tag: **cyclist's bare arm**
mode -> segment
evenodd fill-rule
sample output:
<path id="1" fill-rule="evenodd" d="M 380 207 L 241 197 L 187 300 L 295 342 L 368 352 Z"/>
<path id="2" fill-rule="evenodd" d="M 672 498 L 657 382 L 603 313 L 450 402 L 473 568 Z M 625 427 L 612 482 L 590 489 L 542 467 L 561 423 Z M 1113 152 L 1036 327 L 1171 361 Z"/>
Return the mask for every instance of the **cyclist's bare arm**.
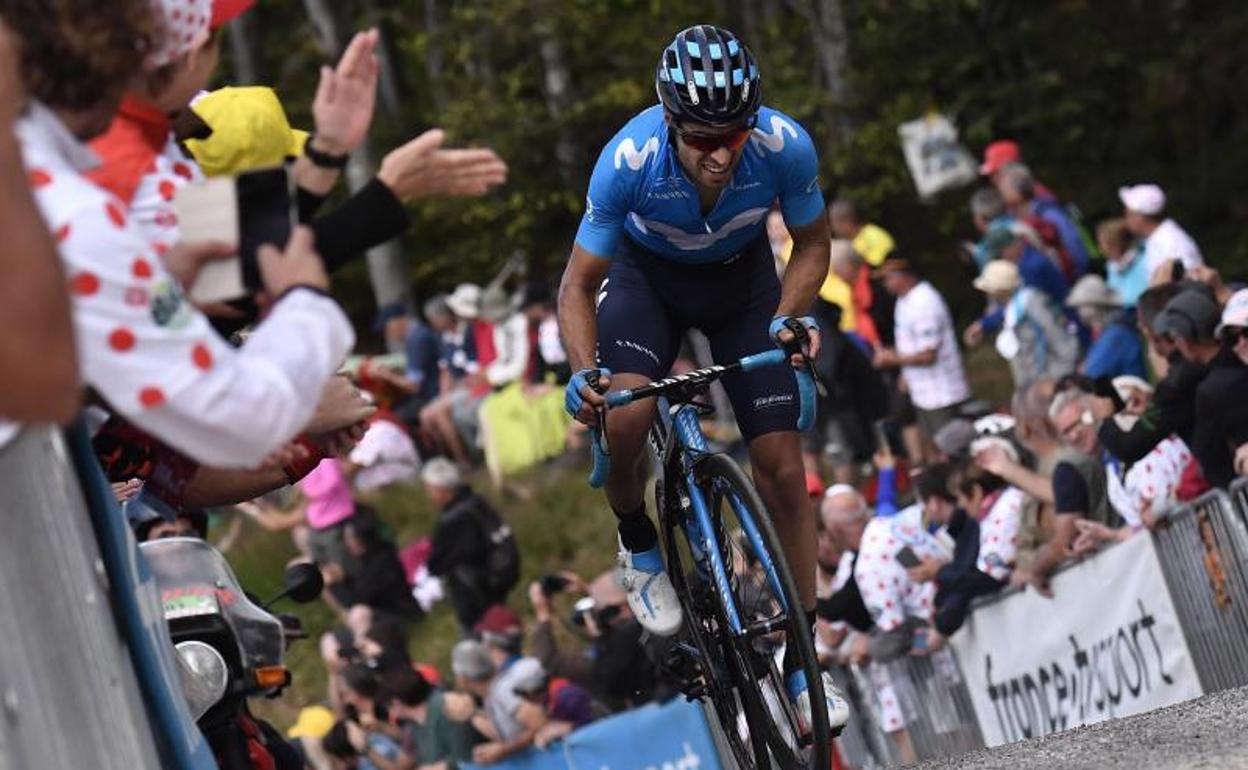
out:
<path id="1" fill-rule="evenodd" d="M 574 244 L 571 256 L 562 278 L 558 299 L 558 316 L 560 331 L 572 371 L 596 367 L 597 326 L 596 321 L 596 302 L 597 294 L 610 266 L 610 260 L 594 254 Z M 584 387 L 581 395 L 591 407 L 602 406 L 602 397 Z"/>
<path id="2" fill-rule="evenodd" d="M 789 229 L 794 242 L 790 260 L 784 274 L 781 299 L 776 315 L 803 316 L 809 312 L 818 291 L 825 279 L 829 265 L 830 233 L 826 217 L 820 216 L 804 226 Z M 811 347 L 810 354 L 812 358 L 818 354 L 819 336 L 814 332 L 811 336 Z"/>

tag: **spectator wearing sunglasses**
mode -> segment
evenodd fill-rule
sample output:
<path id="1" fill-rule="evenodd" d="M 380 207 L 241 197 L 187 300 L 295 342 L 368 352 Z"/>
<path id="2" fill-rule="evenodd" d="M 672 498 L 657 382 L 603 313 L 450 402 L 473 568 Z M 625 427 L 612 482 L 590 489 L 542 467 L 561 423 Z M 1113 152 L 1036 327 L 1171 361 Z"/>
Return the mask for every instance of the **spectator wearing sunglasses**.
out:
<path id="1" fill-rule="evenodd" d="M 1200 346 L 1194 350 L 1202 355 L 1208 355 L 1209 370 L 1196 391 L 1196 417 L 1192 443 L 1193 452 L 1200 463 L 1207 480 L 1214 486 L 1225 487 L 1234 479 L 1234 448 L 1248 441 L 1248 401 L 1243 396 L 1248 390 L 1248 290 L 1239 290 L 1228 302 L 1214 331 L 1212 344 Z"/>

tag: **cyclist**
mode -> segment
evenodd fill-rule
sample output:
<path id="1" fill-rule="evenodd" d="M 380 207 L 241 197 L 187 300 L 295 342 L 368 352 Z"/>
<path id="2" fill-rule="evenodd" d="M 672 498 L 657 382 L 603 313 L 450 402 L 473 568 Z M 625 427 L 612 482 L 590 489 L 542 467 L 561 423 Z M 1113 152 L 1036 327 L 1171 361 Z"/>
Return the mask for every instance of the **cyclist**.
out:
<path id="1" fill-rule="evenodd" d="M 559 322 L 575 375 L 567 388 L 567 408 L 579 421 L 593 425 L 604 398 L 588 385 L 597 376 L 600 389 L 635 387 L 667 375 L 685 329 L 697 327 L 707 335 L 716 361 L 732 360 L 793 338 L 783 322 L 799 317 L 808 331 L 812 358 L 820 344 L 817 327 L 805 315 L 825 277 L 829 261 L 829 234 L 818 179 L 817 156 L 809 135 L 794 119 L 761 104 L 760 73 L 749 49 L 727 29 L 700 24 L 681 31 L 661 55 L 655 80 L 660 103 L 638 114 L 605 146 L 592 173 L 586 208 L 559 291 Z M 755 483 L 775 523 L 813 629 L 816 579 L 814 515 L 806 495 L 797 422 L 799 405 L 794 374 L 777 366 L 725 376 L 723 380 L 750 454 Z M 653 398 L 613 410 L 607 428 L 613 463 L 605 486 L 609 505 L 618 518 L 620 549 L 619 576 L 634 615 L 652 634 L 673 635 L 682 624 L 680 605 L 663 564 L 656 528 L 645 512 L 643 443 L 655 413 Z M 765 230 L 767 214 L 776 201 L 795 244 L 781 287 Z M 793 644 L 784 664 L 789 693 L 809 726 L 810 697 Z M 825 675 L 830 725 L 834 730 L 847 721 L 848 708 Z"/>

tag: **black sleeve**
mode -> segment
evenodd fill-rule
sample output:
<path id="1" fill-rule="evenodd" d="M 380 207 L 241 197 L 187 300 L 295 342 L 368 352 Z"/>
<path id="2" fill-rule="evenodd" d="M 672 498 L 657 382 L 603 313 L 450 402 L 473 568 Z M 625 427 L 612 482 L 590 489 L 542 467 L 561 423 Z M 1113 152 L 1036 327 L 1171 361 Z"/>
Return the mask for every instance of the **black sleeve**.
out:
<path id="1" fill-rule="evenodd" d="M 1206 480 L 1214 487 L 1225 487 L 1234 480 L 1233 457 L 1229 450 L 1227 431 L 1226 407 L 1218 402 L 1224 399 L 1210 398 L 1211 394 L 1202 390 L 1197 393 L 1196 404 L 1196 418 L 1191 441 L 1191 452 L 1200 465 Z"/>
<path id="2" fill-rule="evenodd" d="M 385 184 L 374 178 L 339 207 L 311 222 L 315 235 L 317 248 L 323 258 L 327 271 L 334 272 L 364 252 L 403 233 L 410 224 L 410 216 L 402 204 Z"/>
<path id="3" fill-rule="evenodd" d="M 296 200 L 298 221 L 302 224 L 305 224 L 309 222 L 328 198 L 328 196 L 313 193 L 301 187 L 298 187 Z"/>
<path id="4" fill-rule="evenodd" d="M 980 536 L 978 522 L 971 520 L 964 523 L 955 543 L 953 558 L 950 562 L 941 567 L 937 574 L 937 580 L 940 587 L 958 591 L 965 591 L 967 587 L 965 583 L 969 575 L 976 571 Z"/>
<path id="5" fill-rule="evenodd" d="M 1052 480 L 1056 513 L 1061 514 L 1069 514 L 1076 513 L 1082 516 L 1086 516 L 1090 509 L 1089 493 L 1086 483 L 1072 464 L 1062 462 L 1057 464 L 1054 470 Z"/>
<path id="6" fill-rule="evenodd" d="M 450 572 L 459 564 L 472 559 L 476 555 L 478 539 L 477 526 L 472 516 L 465 512 L 460 513 L 440 520 L 435 530 L 431 551 L 427 563 L 427 567 L 431 575 L 440 577 Z"/>
<path id="7" fill-rule="evenodd" d="M 1104 420 L 1098 432 L 1098 436 L 1103 447 L 1118 459 L 1127 464 L 1133 464 L 1141 459 L 1174 431 L 1162 410 L 1163 404 L 1155 400 L 1129 431 L 1125 431 L 1112 419 Z"/>

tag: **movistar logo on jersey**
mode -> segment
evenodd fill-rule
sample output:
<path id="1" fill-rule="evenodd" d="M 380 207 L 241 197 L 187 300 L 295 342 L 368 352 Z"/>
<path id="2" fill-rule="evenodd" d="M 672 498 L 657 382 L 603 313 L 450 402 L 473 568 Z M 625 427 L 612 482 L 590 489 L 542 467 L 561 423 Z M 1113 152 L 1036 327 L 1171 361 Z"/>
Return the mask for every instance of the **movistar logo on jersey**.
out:
<path id="1" fill-rule="evenodd" d="M 771 130 L 770 134 L 761 127 L 756 127 L 751 136 L 751 142 L 761 156 L 764 148 L 774 153 L 781 153 L 784 149 L 786 141 L 784 134 L 788 134 L 794 139 L 799 138 L 796 128 L 782 116 L 773 114 L 769 120 Z"/>
<path id="2" fill-rule="evenodd" d="M 623 139 L 617 147 L 614 156 L 614 166 L 618 171 L 624 163 L 633 171 L 639 171 L 650 156 L 657 154 L 660 146 L 658 138 L 651 136 L 639 150 L 631 137 Z"/>

